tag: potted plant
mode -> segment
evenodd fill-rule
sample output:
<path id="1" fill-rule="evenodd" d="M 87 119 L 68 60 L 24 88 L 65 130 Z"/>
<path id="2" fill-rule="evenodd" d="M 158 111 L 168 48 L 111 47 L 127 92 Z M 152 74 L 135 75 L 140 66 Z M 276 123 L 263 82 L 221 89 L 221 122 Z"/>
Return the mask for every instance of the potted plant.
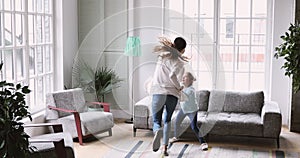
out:
<path id="1" fill-rule="evenodd" d="M 29 147 L 29 137 L 24 131 L 23 123 L 20 120 L 27 117 L 32 120 L 31 116 L 25 101 L 25 95 L 31 93 L 27 86 L 21 86 L 21 84 L 17 84 L 11 83 L 5 81 L 1 81 L 0 84 L 0 157 L 11 158 L 28 157 L 30 152 L 33 151 L 33 147 Z M 0 65 L 0 71 L 2 70 L 3 62 Z"/>
<path id="2" fill-rule="evenodd" d="M 107 94 L 111 93 L 113 89 L 118 87 L 120 86 L 119 84 L 122 80 L 118 77 L 115 71 L 106 67 L 100 67 L 95 73 L 95 87 L 97 99 L 100 102 L 104 102 L 105 96 Z"/>
<path id="3" fill-rule="evenodd" d="M 72 72 L 72 80 L 73 88 L 78 88 L 76 87 L 82 88 L 85 93 L 86 97 L 88 96 L 88 100 L 95 99 L 100 102 L 104 102 L 105 95 L 111 93 L 113 89 L 119 87 L 119 83 L 123 80 L 120 79 L 115 71 L 106 67 L 100 67 L 95 70 L 92 68 L 85 62 L 81 59 L 78 59 L 76 63 L 74 64 Z M 91 97 L 91 95 L 95 97 Z"/>
<path id="4" fill-rule="evenodd" d="M 291 125 L 290 130 L 300 132 L 300 124 L 298 120 L 300 119 L 298 110 L 296 109 L 300 109 L 300 103 L 296 100 L 300 100 L 299 89 L 300 91 L 300 27 L 299 23 L 296 22 L 295 24 L 290 24 L 290 26 L 285 34 L 280 37 L 283 41 L 280 45 L 275 48 L 275 52 L 274 56 L 276 59 L 281 58 L 285 58 L 284 63 L 282 67 L 281 68 L 285 69 L 285 75 L 291 78 L 292 80 L 292 94 L 293 92 L 292 98 L 291 119 Z"/>

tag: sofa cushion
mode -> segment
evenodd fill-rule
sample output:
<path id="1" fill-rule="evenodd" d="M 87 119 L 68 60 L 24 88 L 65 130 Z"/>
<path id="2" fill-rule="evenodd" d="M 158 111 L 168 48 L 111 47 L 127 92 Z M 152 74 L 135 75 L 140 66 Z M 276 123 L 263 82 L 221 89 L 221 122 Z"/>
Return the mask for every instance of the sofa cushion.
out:
<path id="1" fill-rule="evenodd" d="M 197 91 L 196 94 L 197 102 L 199 107 L 199 111 L 207 111 L 208 109 L 208 104 L 210 92 L 207 90 L 199 90 L 201 91 Z"/>
<path id="2" fill-rule="evenodd" d="M 209 101 L 208 112 L 227 112 L 248 113 L 255 113 L 260 114 L 264 101 L 264 95 L 262 91 L 256 92 L 235 92 L 216 90 L 212 90 L 210 93 Z"/>
<path id="3" fill-rule="evenodd" d="M 226 95 L 225 91 L 213 90 L 210 93 L 209 97 L 208 110 L 206 111 L 211 112 L 222 112 L 223 110 L 223 109 L 225 102 L 225 95 Z"/>
<path id="4" fill-rule="evenodd" d="M 260 115 L 255 113 L 232 113 L 222 112 L 218 113 L 210 112 L 212 113 L 208 113 L 204 120 L 200 118 L 201 124 L 200 129 L 205 133 L 215 134 L 222 135 L 229 135 L 244 136 L 242 135 L 251 136 L 256 136 L 261 137 L 263 132 L 263 126 Z"/>
<path id="5" fill-rule="evenodd" d="M 247 113 L 255 113 L 260 114 L 264 103 L 264 95 L 262 91 L 258 91 L 260 92 L 242 92 L 236 93 L 238 99 L 236 100 L 240 100 L 238 106 L 235 102 L 234 98 L 228 96 L 228 102 L 227 102 L 226 103 L 223 110 L 226 112 L 230 112 Z M 226 101 L 227 101 L 227 94 L 226 96 Z"/>

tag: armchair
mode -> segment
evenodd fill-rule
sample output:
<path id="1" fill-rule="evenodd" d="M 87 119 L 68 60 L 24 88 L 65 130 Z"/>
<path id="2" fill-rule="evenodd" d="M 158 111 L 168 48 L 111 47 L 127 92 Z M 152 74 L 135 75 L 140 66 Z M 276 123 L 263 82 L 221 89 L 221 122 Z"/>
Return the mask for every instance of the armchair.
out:
<path id="1" fill-rule="evenodd" d="M 101 105 L 104 109 L 104 111 L 88 111 L 88 107 L 86 103 L 82 89 L 78 88 L 73 89 L 65 90 L 50 93 L 46 95 L 46 103 L 48 108 L 46 110 L 46 120 L 49 122 L 56 122 L 61 123 L 66 132 L 69 132 L 73 138 L 78 137 L 79 143 L 81 145 L 83 145 L 83 138 L 96 134 L 108 131 L 110 137 L 112 134 L 112 127 L 114 126 L 113 117 L 112 113 L 109 112 L 109 104 L 107 103 L 92 102 L 89 104 L 94 104 Z"/>
<path id="2" fill-rule="evenodd" d="M 26 124 L 25 123 L 24 128 L 43 127 L 47 127 L 52 126 L 54 133 L 48 133 L 35 136 L 31 136 L 29 140 L 30 145 L 35 147 L 35 151 L 31 153 L 29 157 L 32 158 L 54 157 L 61 158 L 74 158 L 75 156 L 73 146 L 73 141 L 71 136 L 69 133 L 65 133 L 64 134 L 63 129 L 61 124 L 53 123 L 41 123 L 39 124 Z"/>

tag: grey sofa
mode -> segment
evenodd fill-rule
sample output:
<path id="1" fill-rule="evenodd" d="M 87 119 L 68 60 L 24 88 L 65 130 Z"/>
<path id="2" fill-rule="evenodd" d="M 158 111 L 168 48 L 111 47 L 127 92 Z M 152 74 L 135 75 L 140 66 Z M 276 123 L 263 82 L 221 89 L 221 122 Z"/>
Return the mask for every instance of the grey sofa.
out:
<path id="1" fill-rule="evenodd" d="M 204 135 L 208 134 L 217 135 L 240 136 L 256 137 L 265 138 L 276 139 L 278 148 L 279 146 L 279 136 L 281 131 L 282 121 L 282 117 L 280 109 L 276 102 L 268 101 L 264 101 L 264 94 L 262 91 L 258 92 L 236 92 L 215 90 L 209 91 L 205 90 L 197 91 L 197 100 L 199 108 L 198 115 L 198 124 L 201 125 L 201 130 Z M 147 96 L 135 104 L 134 108 L 133 127 L 133 135 L 136 136 L 137 129 L 152 129 L 153 123 L 152 124 L 151 101 L 151 96 Z M 182 132 L 187 132 L 189 125 L 189 121 L 186 117 L 182 124 Z M 178 104 L 172 118 L 172 125 L 174 124 L 174 120 L 180 107 Z"/>

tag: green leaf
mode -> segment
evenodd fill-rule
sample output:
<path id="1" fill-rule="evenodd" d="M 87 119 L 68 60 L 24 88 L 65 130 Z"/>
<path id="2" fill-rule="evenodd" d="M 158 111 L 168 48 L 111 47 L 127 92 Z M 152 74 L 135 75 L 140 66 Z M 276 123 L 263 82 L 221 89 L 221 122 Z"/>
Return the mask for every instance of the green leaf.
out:
<path id="1" fill-rule="evenodd" d="M 5 143 L 5 139 L 3 139 L 2 141 L 1 139 L 0 145 L 0 149 L 2 149 L 4 147 Z"/>
<path id="2" fill-rule="evenodd" d="M 293 77 L 293 92 L 295 93 L 299 91 L 300 87 L 300 36 L 300 26 L 298 23 L 294 24 L 291 23 L 289 29 L 288 27 L 288 31 L 284 33 L 285 34 L 279 37 L 284 41 L 276 47 L 275 48 L 274 58 L 278 59 L 279 57 L 284 58 L 285 61 L 281 68 L 285 70 L 284 76 L 285 75 L 291 77 Z"/>
<path id="3" fill-rule="evenodd" d="M 16 89 L 20 89 L 21 88 L 21 84 L 17 84 L 16 87 Z"/>
<path id="4" fill-rule="evenodd" d="M 26 94 L 30 93 L 31 91 L 28 86 L 24 86 L 22 89 L 22 92 Z"/>

